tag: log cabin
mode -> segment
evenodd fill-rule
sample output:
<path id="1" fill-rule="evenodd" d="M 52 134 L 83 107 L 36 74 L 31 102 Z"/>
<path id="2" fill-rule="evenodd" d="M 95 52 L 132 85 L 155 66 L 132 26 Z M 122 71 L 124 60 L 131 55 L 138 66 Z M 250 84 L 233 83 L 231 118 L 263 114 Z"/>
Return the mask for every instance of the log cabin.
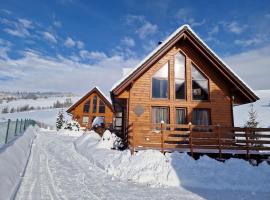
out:
<path id="1" fill-rule="evenodd" d="M 113 86 L 110 92 L 116 116 L 121 122 L 118 128 L 121 130 L 122 137 L 128 140 L 133 140 L 133 146 L 149 148 L 156 147 L 155 143 L 160 147 L 160 136 L 156 135 L 150 133 L 153 127 L 149 128 L 150 125 L 161 123 L 170 124 L 165 129 L 172 129 L 172 125 L 179 125 L 178 130 L 183 130 L 179 127 L 189 124 L 200 126 L 204 126 L 219 125 L 225 127 L 234 127 L 233 106 L 254 102 L 259 99 L 249 86 L 242 81 L 200 38 L 188 25 L 183 25 L 174 32 L 164 41 L 160 44 L 133 69 Z M 129 136 L 130 132 L 128 130 L 132 123 L 132 139 Z"/>
<path id="2" fill-rule="evenodd" d="M 113 108 L 110 99 L 106 97 L 98 87 L 95 87 L 92 89 L 68 109 L 67 112 L 68 113 L 72 114 L 72 118 L 78 121 L 81 127 L 87 128 L 88 129 L 92 127 L 92 123 L 95 118 L 95 117 L 99 116 L 100 117 L 104 117 L 104 120 L 106 124 L 111 124 L 113 120 L 114 116 Z"/>

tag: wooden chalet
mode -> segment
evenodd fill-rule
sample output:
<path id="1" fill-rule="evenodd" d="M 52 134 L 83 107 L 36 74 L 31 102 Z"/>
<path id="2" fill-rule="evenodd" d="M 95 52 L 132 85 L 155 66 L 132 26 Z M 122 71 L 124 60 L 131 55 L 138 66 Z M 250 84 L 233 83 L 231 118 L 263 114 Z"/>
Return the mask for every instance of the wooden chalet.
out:
<path id="1" fill-rule="evenodd" d="M 93 89 L 86 94 L 74 104 L 66 111 L 71 114 L 72 114 L 74 120 L 75 118 L 79 123 L 81 127 L 90 128 L 92 127 L 92 123 L 95 118 L 95 117 L 99 116 L 100 117 L 104 117 L 105 123 L 107 124 L 111 124 L 113 120 L 114 114 L 112 105 L 110 99 L 107 98 L 98 87 L 94 87 Z"/>
<path id="2" fill-rule="evenodd" d="M 202 149 L 213 150 L 219 152 L 224 149 L 228 151 L 237 148 L 246 151 L 250 138 L 245 138 L 249 134 L 246 130 L 234 127 L 233 110 L 233 106 L 254 102 L 259 99 L 253 91 L 200 39 L 188 25 L 182 26 L 173 33 L 153 51 L 128 74 L 113 86 L 111 90 L 111 95 L 117 123 L 116 128 L 121 132 L 122 136 L 133 150 L 149 148 L 161 149 L 162 151 L 175 149 L 192 152 L 196 150 L 206 152 Z M 236 141 L 237 131 L 239 131 L 239 141 Z"/>

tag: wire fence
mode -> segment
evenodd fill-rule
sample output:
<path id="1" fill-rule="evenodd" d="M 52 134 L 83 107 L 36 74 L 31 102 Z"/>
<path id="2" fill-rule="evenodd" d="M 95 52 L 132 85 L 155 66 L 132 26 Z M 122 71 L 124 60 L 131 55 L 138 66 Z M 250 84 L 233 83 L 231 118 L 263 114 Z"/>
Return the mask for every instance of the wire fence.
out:
<path id="1" fill-rule="evenodd" d="M 17 136 L 22 135 L 27 128 L 31 125 L 33 126 L 37 123 L 33 120 L 29 119 L 18 119 L 14 121 L 9 119 L 5 122 L 0 122 L 0 146 L 9 142 L 14 138 Z"/>

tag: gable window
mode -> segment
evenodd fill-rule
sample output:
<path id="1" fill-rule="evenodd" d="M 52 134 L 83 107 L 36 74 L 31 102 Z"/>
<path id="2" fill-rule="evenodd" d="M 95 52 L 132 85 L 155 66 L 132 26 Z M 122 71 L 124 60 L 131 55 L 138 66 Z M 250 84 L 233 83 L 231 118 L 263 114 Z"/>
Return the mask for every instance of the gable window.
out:
<path id="1" fill-rule="evenodd" d="M 208 84 L 208 80 L 192 63 L 192 96 L 193 100 L 208 100 L 209 92 Z"/>
<path id="2" fill-rule="evenodd" d="M 161 123 L 163 120 L 165 123 L 169 123 L 169 111 L 168 107 L 152 107 L 152 123 Z"/>
<path id="3" fill-rule="evenodd" d="M 178 99 L 185 99 L 185 56 L 183 54 L 179 53 L 175 55 L 175 69 L 174 67 L 175 73 L 175 98 Z"/>
<path id="4" fill-rule="evenodd" d="M 105 104 L 101 99 L 99 102 L 99 113 L 105 113 Z"/>
<path id="5" fill-rule="evenodd" d="M 84 124 L 84 125 L 88 124 L 89 118 L 88 116 L 83 116 L 82 120 L 82 124 Z"/>
<path id="6" fill-rule="evenodd" d="M 155 98 L 168 98 L 168 63 L 164 64 L 166 65 L 163 65 L 161 69 L 160 69 L 153 75 L 152 80 L 152 97 Z"/>
<path id="7" fill-rule="evenodd" d="M 97 109 L 97 96 L 94 96 L 93 99 L 93 113 L 96 113 Z"/>
<path id="8" fill-rule="evenodd" d="M 88 113 L 90 109 L 90 100 L 86 101 L 88 102 L 85 102 L 83 109 L 84 114 L 85 113 Z"/>
<path id="9" fill-rule="evenodd" d="M 210 119 L 211 119 L 210 116 L 210 110 L 208 109 L 193 109 L 192 118 L 192 123 L 195 125 L 209 125 L 211 124 Z"/>

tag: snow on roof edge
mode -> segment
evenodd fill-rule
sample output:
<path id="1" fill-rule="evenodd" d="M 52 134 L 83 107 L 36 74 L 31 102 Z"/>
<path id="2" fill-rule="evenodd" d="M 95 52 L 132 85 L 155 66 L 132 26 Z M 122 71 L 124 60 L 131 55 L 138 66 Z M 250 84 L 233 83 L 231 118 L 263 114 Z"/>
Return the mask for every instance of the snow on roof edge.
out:
<path id="1" fill-rule="evenodd" d="M 98 86 L 94 86 L 93 88 L 92 86 L 92 89 L 86 93 L 81 96 L 78 101 L 77 101 L 73 104 L 68 108 L 65 110 L 67 111 L 71 109 L 76 103 L 77 105 L 77 102 L 78 102 L 85 97 L 88 93 L 96 88 L 104 97 L 112 106 L 112 102 L 110 97 L 106 96 Z"/>
<path id="2" fill-rule="evenodd" d="M 188 24 L 185 24 L 181 26 L 177 29 L 170 35 L 168 36 L 166 40 L 165 40 L 159 45 L 151 52 L 139 63 L 131 70 L 130 71 L 130 72 L 125 75 L 127 76 L 124 76 L 118 81 L 113 85 L 110 91 L 114 90 L 117 86 L 125 80 L 132 74 L 144 63 L 149 59 L 159 50 L 168 42 L 172 39 L 175 35 L 186 27 L 190 27 L 189 26 Z"/>
<path id="3" fill-rule="evenodd" d="M 186 27 L 210 52 L 227 68 L 235 77 L 239 80 L 252 92 L 258 97 L 258 96 L 254 90 L 244 81 L 223 61 L 207 44 L 198 36 L 188 24 L 184 24 L 177 29 L 170 35 L 168 36 L 166 40 L 165 40 L 159 45 L 151 52 L 138 64 L 128 73 L 124 76 L 118 81 L 113 85 L 110 91 L 111 92 L 125 80 L 132 74 L 142 65 L 149 59 L 159 50 L 167 43 L 178 33 L 184 29 Z"/>

